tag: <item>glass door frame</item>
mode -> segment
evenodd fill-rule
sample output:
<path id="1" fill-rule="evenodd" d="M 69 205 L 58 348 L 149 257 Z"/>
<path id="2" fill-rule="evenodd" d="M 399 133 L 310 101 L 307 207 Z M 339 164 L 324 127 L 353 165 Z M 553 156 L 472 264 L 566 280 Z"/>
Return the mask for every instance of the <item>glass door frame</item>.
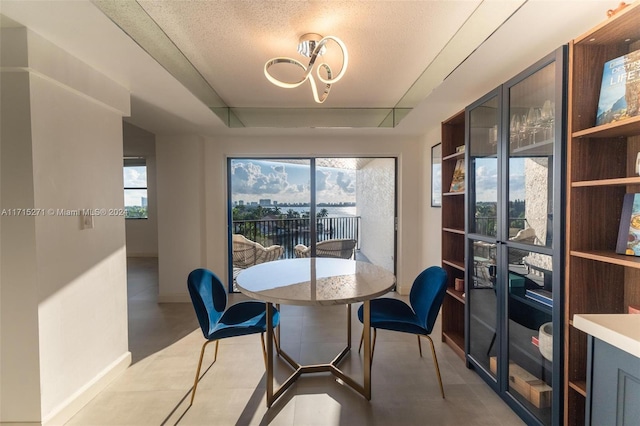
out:
<path id="1" fill-rule="evenodd" d="M 552 310 L 553 323 L 552 408 L 551 423 L 560 426 L 563 418 L 564 402 L 564 323 L 564 299 L 563 294 L 565 249 L 563 240 L 566 208 L 566 176 L 565 157 L 567 136 L 565 122 L 567 115 L 566 107 L 567 89 L 567 46 L 561 46 L 497 88 L 488 93 L 465 109 L 465 119 L 468 124 L 465 132 L 467 183 L 467 192 L 474 188 L 474 177 L 471 170 L 470 126 L 470 110 L 483 104 L 498 94 L 499 115 L 498 120 L 498 145 L 497 149 L 498 165 L 498 227 L 495 239 L 476 233 L 470 233 L 470 224 L 476 209 L 470 204 L 471 196 L 466 194 L 465 213 L 465 233 L 466 285 L 469 286 L 473 265 L 471 244 L 474 239 L 497 244 L 497 260 L 496 295 L 498 302 L 497 309 L 496 340 L 498 361 L 496 378 L 470 354 L 471 341 L 470 318 L 472 299 L 470 295 L 465 305 L 465 350 L 467 362 L 508 404 L 521 417 L 531 424 L 543 424 L 509 393 L 509 353 L 508 276 L 508 248 L 525 248 L 530 251 L 552 256 L 553 305 Z M 552 170 L 553 182 L 553 216 L 551 222 L 552 243 L 551 247 L 539 246 L 526 246 L 521 243 L 508 241 L 509 196 L 507 187 L 509 178 L 509 102 L 510 88 L 554 62 L 556 63 L 555 74 L 555 91 L 556 103 Z"/>
<path id="2" fill-rule="evenodd" d="M 567 112 L 566 108 L 568 71 L 567 63 L 568 53 L 568 46 L 564 45 L 547 55 L 504 84 L 502 104 L 502 135 L 509 136 L 510 92 L 511 88 L 549 65 L 555 63 L 554 85 L 556 106 L 554 118 L 554 139 L 552 169 L 552 203 L 553 207 L 551 223 L 552 246 L 541 245 L 527 246 L 527 251 L 552 256 L 552 265 L 551 280 L 553 284 L 552 293 L 554 302 L 552 307 L 553 335 L 552 398 L 552 424 L 558 426 L 563 422 L 564 390 L 564 299 L 563 295 L 564 283 L 564 259 L 565 255 L 564 238 L 566 203 L 566 174 L 565 159 L 567 134 L 566 123 Z M 509 362 L 508 334 L 504 340 L 500 344 L 500 353 L 504 361 L 500 371 L 503 377 L 501 389 L 511 402 L 511 406 L 533 422 L 540 422 L 508 392 Z M 504 314 L 502 328 L 508 333 L 508 289 L 505 290 L 501 300 Z M 505 143 L 507 152 L 500 158 L 503 162 L 501 173 L 507 185 L 509 177 L 509 146 Z M 504 190 L 500 200 L 503 204 L 503 218 L 508 228 L 508 191 Z M 507 258 L 509 248 L 524 248 L 507 239 L 503 242 L 505 261 L 504 265 L 508 269 Z"/>
<path id="3" fill-rule="evenodd" d="M 485 104 L 495 98 L 498 106 L 496 111 L 500 112 L 502 99 L 502 86 L 499 86 L 486 94 L 465 109 L 465 120 L 468 124 L 465 129 L 465 141 L 467 180 L 465 187 L 467 192 L 465 206 L 465 255 L 466 263 L 465 267 L 466 275 L 465 282 L 467 286 L 466 292 L 468 296 L 465 305 L 465 351 L 467 363 L 472 366 L 495 392 L 500 392 L 501 388 L 500 381 L 500 373 L 494 377 L 471 353 L 471 309 L 473 302 L 473 295 L 471 294 L 472 274 L 475 264 L 472 247 L 473 240 L 496 245 L 497 264 L 501 266 L 500 258 L 502 251 L 499 244 L 501 233 L 500 227 L 496 231 L 496 236 L 491 236 L 475 232 L 471 232 L 471 224 L 475 216 L 475 198 L 472 205 L 471 199 L 475 185 L 475 175 L 471 169 L 472 158 L 471 137 L 471 114 L 473 110 Z M 500 348 L 502 332 L 502 323 L 499 319 L 503 317 L 501 298 L 501 286 L 496 286 L 496 315 L 495 332 L 496 336 L 495 345 Z M 498 162 L 498 172 L 500 167 L 500 159 L 502 147 L 503 128 L 500 122 L 501 118 L 499 114 L 497 120 L 498 124 L 497 149 L 496 155 Z M 497 204 L 501 200 L 503 189 L 500 184 L 500 175 L 498 175 L 497 190 Z M 496 283 L 501 279 L 501 271 L 497 268 Z M 498 360 L 498 369 L 500 365 L 501 355 L 499 351 Z M 499 220 L 500 211 L 498 211 L 496 220 Z M 474 226 L 474 231 L 478 228 Z"/>
<path id="4" fill-rule="evenodd" d="M 233 246 L 232 242 L 233 224 L 232 210 L 233 212 L 231 164 L 235 160 L 275 161 L 280 160 L 308 160 L 310 173 L 309 179 L 310 183 L 310 219 L 316 217 L 317 200 L 315 188 L 316 188 L 316 159 L 344 158 L 355 159 L 389 159 L 393 160 L 394 193 L 393 198 L 393 272 L 397 276 L 397 254 L 398 250 L 397 245 L 398 235 L 398 157 L 391 155 L 386 156 L 358 155 L 349 155 L 351 156 L 326 154 L 327 155 L 305 156 L 300 156 L 248 155 L 228 156 L 226 160 L 227 194 L 227 245 L 228 263 L 227 267 L 228 275 L 228 293 L 234 292 L 233 287 Z M 316 256 L 317 229 L 316 220 L 309 220 L 309 235 L 311 247 L 311 256 Z"/>

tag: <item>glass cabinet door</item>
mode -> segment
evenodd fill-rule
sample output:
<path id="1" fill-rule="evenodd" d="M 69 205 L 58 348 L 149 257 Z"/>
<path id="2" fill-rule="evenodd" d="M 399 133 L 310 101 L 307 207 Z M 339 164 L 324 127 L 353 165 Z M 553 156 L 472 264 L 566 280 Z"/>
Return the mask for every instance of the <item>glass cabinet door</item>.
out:
<path id="1" fill-rule="evenodd" d="M 509 121 L 508 139 L 509 143 L 508 156 L 508 220 L 506 232 L 510 241 L 526 244 L 551 247 L 552 243 L 551 225 L 553 218 L 553 173 L 555 134 L 555 63 L 551 63 L 508 89 L 509 105 L 508 113 Z"/>
<path id="2" fill-rule="evenodd" d="M 506 89 L 504 101 L 508 115 L 508 148 L 506 152 L 507 182 L 506 205 L 508 209 L 502 230 L 507 253 L 508 273 L 506 283 L 508 358 L 509 378 L 506 391 L 527 408 L 529 412 L 544 424 L 551 424 L 552 388 L 553 319 L 552 308 L 553 257 L 549 255 L 553 244 L 554 178 L 554 161 L 556 126 L 556 63 L 552 62 Z"/>
<path id="3" fill-rule="evenodd" d="M 466 349 L 468 362 L 491 387 L 529 424 L 560 425 L 562 420 L 562 373 L 561 364 L 563 339 L 562 308 L 564 201 L 562 141 L 563 134 L 566 48 L 561 47 L 466 108 L 466 151 L 467 155 L 465 260 L 466 272 Z"/>
<path id="4" fill-rule="evenodd" d="M 498 172 L 498 151 L 499 97 L 497 92 L 482 104 L 469 110 L 469 152 L 468 156 L 470 174 L 469 179 L 470 191 L 469 204 L 470 208 L 469 227 L 469 233 L 491 237 L 495 240 L 497 233 Z"/>
<path id="5" fill-rule="evenodd" d="M 498 214 L 498 140 L 500 91 L 494 91 L 467 110 L 468 166 L 468 182 L 467 201 L 469 206 L 468 217 L 468 230 L 471 237 L 468 241 L 467 275 L 469 280 L 467 301 L 469 318 L 469 356 L 495 378 L 497 377 L 496 364 L 497 366 L 496 351 L 499 347 L 497 338 L 498 308 L 496 285 Z"/>

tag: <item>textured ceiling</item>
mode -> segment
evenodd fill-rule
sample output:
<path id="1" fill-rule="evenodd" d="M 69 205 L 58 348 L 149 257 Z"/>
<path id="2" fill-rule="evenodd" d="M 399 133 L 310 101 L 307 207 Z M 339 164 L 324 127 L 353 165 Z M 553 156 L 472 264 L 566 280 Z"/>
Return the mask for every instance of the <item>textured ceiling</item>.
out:
<path id="1" fill-rule="evenodd" d="M 524 0 L 483 1 L 479 0 L 451 1 L 209 1 L 189 2 L 141 0 L 137 1 L 93 0 L 104 13 L 219 116 L 229 127 L 393 127 L 491 34 L 523 4 Z M 321 105 L 315 103 L 308 82 L 294 89 L 284 89 L 271 84 L 263 74 L 264 63 L 272 58 L 284 56 L 305 61 L 296 51 L 299 36 L 309 32 L 338 37 L 346 44 L 349 56 L 348 70 L 342 80 L 334 84 L 327 100 Z M 280 64 L 273 68 L 280 78 L 295 82 L 300 78 L 302 70 L 290 64 Z M 328 51 L 322 59 L 337 71 L 342 65 L 340 51 L 335 44 L 328 44 Z"/>
<path id="2" fill-rule="evenodd" d="M 619 0 L 494 0 L 356 1 L 208 0 L 204 1 L 62 0 L 0 0 L 0 27 L 26 26 L 130 91 L 132 115 L 125 120 L 157 134 L 190 133 L 208 135 L 354 135 L 423 135 L 452 113 L 512 77 L 543 56 L 606 19 L 606 10 L 617 7 Z M 271 85 L 262 74 L 265 61 L 275 56 L 297 56 L 295 48 L 298 37 L 309 30 L 340 37 L 347 43 L 351 60 L 345 79 L 335 84 L 325 104 L 314 104 L 308 83 L 290 91 Z"/>
<path id="3" fill-rule="evenodd" d="M 237 1 L 193 2 L 186 6 L 181 2 L 153 1 L 139 1 L 140 4 L 212 86 L 227 105 L 235 107 L 315 107 L 308 84 L 292 90 L 284 90 L 269 83 L 263 75 L 264 63 L 273 57 L 284 56 L 305 60 L 296 50 L 298 39 L 302 34 L 310 32 L 339 37 L 347 46 L 349 53 L 348 72 L 340 82 L 335 84 L 326 103 L 331 107 L 393 107 L 478 5 L 478 1 L 438 2 L 434 1 L 384 2 L 333 1 L 327 2 Z M 339 49 L 330 44 L 325 57 L 335 70 L 340 68 Z M 298 75 L 301 70 L 292 66 Z"/>

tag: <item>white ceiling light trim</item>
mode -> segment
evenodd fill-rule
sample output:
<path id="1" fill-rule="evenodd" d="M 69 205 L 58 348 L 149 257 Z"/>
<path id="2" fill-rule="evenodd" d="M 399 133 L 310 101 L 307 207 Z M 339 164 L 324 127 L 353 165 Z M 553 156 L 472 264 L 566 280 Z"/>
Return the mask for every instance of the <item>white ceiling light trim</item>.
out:
<path id="1" fill-rule="evenodd" d="M 301 62 L 291 58 L 283 57 L 277 57 L 270 60 L 265 63 L 264 70 L 265 77 L 273 84 L 279 87 L 289 89 L 298 87 L 308 80 L 311 86 L 313 96 L 316 103 L 323 103 L 327 98 L 331 88 L 331 85 L 339 81 L 344 75 L 348 66 L 348 52 L 346 46 L 339 38 L 332 36 L 323 36 L 313 33 L 308 33 L 299 38 L 298 52 L 305 56 L 310 57 L 307 67 Z M 342 65 L 337 75 L 333 78 L 333 73 L 330 67 L 327 63 L 319 63 L 316 69 L 316 77 L 325 85 L 322 94 L 319 94 L 316 82 L 312 72 L 316 61 L 318 57 L 324 54 L 327 48 L 326 45 L 330 41 L 335 42 L 341 50 L 342 54 Z M 274 65 L 281 63 L 288 63 L 302 68 L 305 72 L 303 77 L 300 81 L 290 82 L 283 81 L 275 77 L 269 72 L 269 68 Z M 326 71 L 327 79 L 322 75 L 321 70 Z"/>

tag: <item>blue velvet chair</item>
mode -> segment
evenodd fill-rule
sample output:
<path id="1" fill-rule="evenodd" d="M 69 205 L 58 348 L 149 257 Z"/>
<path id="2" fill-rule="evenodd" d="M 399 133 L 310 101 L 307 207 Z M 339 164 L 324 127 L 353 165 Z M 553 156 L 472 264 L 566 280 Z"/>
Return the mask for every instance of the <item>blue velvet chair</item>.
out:
<path id="1" fill-rule="evenodd" d="M 374 334 L 371 357 L 372 363 L 375 346 L 377 329 L 383 329 L 417 335 L 420 354 L 422 356 L 420 337 L 426 337 L 430 343 L 436 372 L 443 398 L 445 397 L 437 359 L 432 339 L 429 337 L 434 325 L 445 295 L 447 284 L 447 272 L 439 266 L 432 266 L 421 272 L 415 280 L 410 292 L 410 306 L 399 299 L 385 298 L 378 298 L 370 301 L 370 324 L 374 330 Z M 358 315 L 359 320 L 363 323 L 363 306 L 359 306 Z M 359 353 L 362 347 L 362 340 L 361 338 Z"/>
<path id="2" fill-rule="evenodd" d="M 230 337 L 260 333 L 262 343 L 263 357 L 266 366 L 266 353 L 264 337 L 266 330 L 266 307 L 265 303 L 254 301 L 239 302 L 227 308 L 227 294 L 221 281 L 214 273 L 206 269 L 200 268 L 189 273 L 187 283 L 189 292 L 201 329 L 206 340 L 202 347 L 192 392 L 190 405 L 192 405 L 200 377 L 201 368 L 206 346 L 210 343 L 216 342 L 214 359 L 213 364 L 217 358 L 219 340 Z M 277 327 L 279 322 L 279 312 L 275 310 L 273 318 L 273 328 Z M 279 348 L 276 340 L 276 347 L 279 353 Z"/>

